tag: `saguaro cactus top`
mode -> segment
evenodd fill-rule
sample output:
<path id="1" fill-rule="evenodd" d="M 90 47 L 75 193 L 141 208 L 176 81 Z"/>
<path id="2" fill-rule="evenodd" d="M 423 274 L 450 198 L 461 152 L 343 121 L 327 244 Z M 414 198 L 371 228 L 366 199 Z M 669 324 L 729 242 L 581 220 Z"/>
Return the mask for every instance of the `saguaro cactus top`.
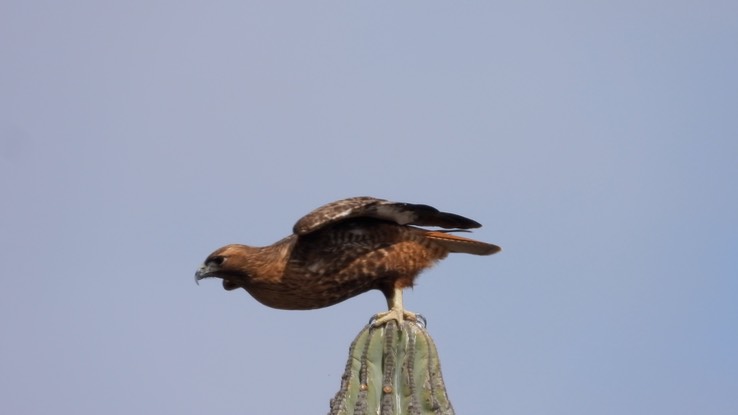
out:
<path id="1" fill-rule="evenodd" d="M 405 321 L 398 325 L 395 321 L 391 321 L 379 327 L 370 324 L 361 331 L 350 347 L 348 361 L 342 379 L 340 390 L 331 401 L 329 415 L 399 414 L 420 415 L 453 415 L 454 411 L 449 401 L 441 374 L 440 361 L 436 348 L 426 329 L 420 323 Z"/>

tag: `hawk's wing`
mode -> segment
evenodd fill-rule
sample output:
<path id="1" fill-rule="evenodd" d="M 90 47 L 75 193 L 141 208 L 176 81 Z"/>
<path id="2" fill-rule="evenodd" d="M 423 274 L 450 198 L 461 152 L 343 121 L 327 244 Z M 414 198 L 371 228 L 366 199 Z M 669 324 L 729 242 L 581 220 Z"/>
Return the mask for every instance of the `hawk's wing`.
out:
<path id="1" fill-rule="evenodd" d="M 371 197 L 354 197 L 333 202 L 318 208 L 300 219 L 294 226 L 293 230 L 296 235 L 304 235 L 315 231 L 327 225 L 349 219 L 362 217 L 379 219 L 394 222 L 401 225 L 433 226 L 450 229 L 465 229 L 482 227 L 479 223 L 470 219 L 451 213 L 441 212 L 429 205 L 392 202 Z"/>

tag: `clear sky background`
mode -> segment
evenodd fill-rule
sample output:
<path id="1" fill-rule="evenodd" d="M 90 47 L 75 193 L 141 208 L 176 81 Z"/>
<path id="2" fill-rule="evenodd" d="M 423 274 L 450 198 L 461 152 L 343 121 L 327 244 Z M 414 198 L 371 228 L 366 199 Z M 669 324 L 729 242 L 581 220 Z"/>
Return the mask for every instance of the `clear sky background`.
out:
<path id="1" fill-rule="evenodd" d="M 455 255 L 424 274 L 405 298 L 407 308 L 425 314 L 438 347 L 451 400 L 458 414 L 738 414 L 738 5 L 733 1 L 498 2 L 352 1 L 191 2 L 187 1 L 71 2 L 5 0 L 0 6 L 0 255 L 3 266 L 0 299 L 0 412 L 7 414 L 323 414 L 338 388 L 350 343 L 372 314 L 385 308 L 383 296 L 375 291 L 327 309 L 300 312 L 266 309 L 243 291 L 227 292 L 213 279 L 195 285 L 192 274 L 211 251 L 226 243 L 269 244 L 286 235 L 299 217 L 323 203 L 349 196 L 365 195 L 427 204 L 476 219 L 486 225 L 473 236 L 503 246 L 504 252 L 491 257 Z"/>

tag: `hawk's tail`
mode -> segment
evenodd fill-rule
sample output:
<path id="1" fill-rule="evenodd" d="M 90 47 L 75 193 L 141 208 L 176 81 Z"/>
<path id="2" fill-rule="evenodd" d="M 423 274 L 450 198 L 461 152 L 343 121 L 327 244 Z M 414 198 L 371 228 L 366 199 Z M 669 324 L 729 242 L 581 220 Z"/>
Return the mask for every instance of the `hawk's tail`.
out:
<path id="1" fill-rule="evenodd" d="M 501 251 L 500 247 L 496 245 L 483 242 L 450 234 L 450 233 L 442 231 L 429 231 L 425 233 L 426 237 L 443 246 L 451 252 L 458 253 L 467 253 L 477 255 L 490 255 Z"/>

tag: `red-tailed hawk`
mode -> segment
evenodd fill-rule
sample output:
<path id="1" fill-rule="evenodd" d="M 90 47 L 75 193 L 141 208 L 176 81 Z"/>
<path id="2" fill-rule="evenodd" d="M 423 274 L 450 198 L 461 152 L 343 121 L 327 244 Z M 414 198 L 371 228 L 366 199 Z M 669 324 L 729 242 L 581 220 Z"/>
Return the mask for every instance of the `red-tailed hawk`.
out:
<path id="1" fill-rule="evenodd" d="M 451 253 L 459 252 L 480 255 L 491 255 L 501 250 L 498 246 L 450 234 L 454 230 L 461 230 L 481 227 L 476 221 L 455 214 L 443 212 L 426 205 L 393 202 L 369 197 L 355 197 L 327 204 L 304 216 L 294 225 L 293 234 L 269 246 L 253 247 L 237 244 L 227 245 L 210 254 L 195 275 L 196 281 L 211 277 L 223 278 L 223 287 L 227 290 L 243 288 L 262 304 L 279 309 L 303 310 L 330 306 L 372 289 L 381 290 L 387 300 L 390 311 L 376 315 L 375 326 L 391 320 L 415 319 L 415 314 L 404 310 L 402 302 L 402 288 L 411 287 L 419 273 Z M 451 230 L 427 230 L 416 226 L 434 226 Z"/>

